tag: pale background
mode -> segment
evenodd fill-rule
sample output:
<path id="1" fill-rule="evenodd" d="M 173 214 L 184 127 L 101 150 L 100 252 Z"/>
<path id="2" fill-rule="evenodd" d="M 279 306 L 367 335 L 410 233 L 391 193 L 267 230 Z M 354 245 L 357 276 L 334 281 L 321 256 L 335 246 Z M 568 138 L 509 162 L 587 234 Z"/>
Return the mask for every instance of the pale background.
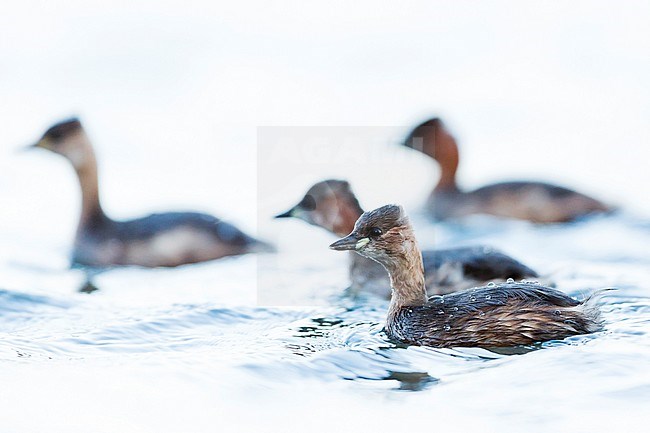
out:
<path id="1" fill-rule="evenodd" d="M 382 168 L 365 168 L 367 175 L 333 165 L 300 173 L 278 167 L 277 176 L 264 181 L 273 189 L 285 191 L 283 196 L 257 198 L 257 126 L 393 126 L 400 137 L 413 125 L 432 114 L 442 115 L 462 145 L 461 183 L 470 187 L 497 180 L 520 178 L 545 180 L 571 186 L 645 215 L 650 211 L 647 195 L 650 130 L 650 31 L 647 25 L 650 5 L 643 2 L 412 2 L 396 4 L 333 2 L 317 5 L 300 2 L 135 2 L 24 2 L 4 5 L 0 20 L 0 119 L 0 188 L 5 198 L 0 211 L 0 225 L 9 233 L 38 242 L 45 237 L 62 248 L 69 244 L 78 214 L 78 193 L 73 174 L 62 160 L 41 152 L 14 154 L 14 149 L 37 138 L 52 123 L 72 114 L 80 115 L 98 150 L 104 206 L 113 217 L 129 217 L 166 209 L 195 209 L 216 213 L 254 232 L 260 208 L 260 222 L 298 199 L 309 184 L 326 176 L 350 177 L 367 208 L 397 198 L 413 208 L 435 181 L 435 165 L 417 157 L 397 168 L 410 174 L 400 186 L 382 184 Z M 273 238 L 277 224 L 261 225 L 261 236 Z"/>

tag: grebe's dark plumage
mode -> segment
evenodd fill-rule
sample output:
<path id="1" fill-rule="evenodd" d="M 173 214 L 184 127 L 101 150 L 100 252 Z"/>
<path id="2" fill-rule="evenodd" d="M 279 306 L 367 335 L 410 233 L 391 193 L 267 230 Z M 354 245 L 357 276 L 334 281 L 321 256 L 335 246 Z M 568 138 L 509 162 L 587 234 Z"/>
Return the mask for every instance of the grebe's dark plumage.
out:
<path id="1" fill-rule="evenodd" d="M 393 292 L 386 323 L 386 332 L 391 338 L 408 344 L 438 347 L 507 347 L 565 338 L 570 336 L 596 332 L 602 328 L 599 310 L 590 299 L 580 302 L 557 290 L 533 283 L 514 283 L 492 284 L 446 295 L 427 298 L 424 282 L 424 275 L 421 255 L 408 218 L 399 206 L 388 205 L 361 215 L 352 232 L 329 247 L 336 250 L 351 250 L 382 264 L 390 275 Z"/>
<path id="2" fill-rule="evenodd" d="M 426 285 L 430 294 L 446 293 L 471 287 L 494 280 L 533 278 L 538 276 L 536 272 L 510 257 L 490 247 L 477 246 L 427 251 L 422 252 L 426 279 Z M 351 232 L 357 219 L 364 213 L 348 182 L 341 180 L 324 180 L 313 185 L 298 204 L 289 210 L 277 216 L 279 218 L 294 217 L 323 228 L 338 236 L 343 236 Z M 386 297 L 390 297 L 390 282 L 387 274 L 380 264 L 356 254 L 351 254 L 350 273 L 352 291 L 368 291 Z"/>
<path id="3" fill-rule="evenodd" d="M 228 256 L 270 249 L 267 245 L 247 235 L 232 225 L 210 215 L 192 212 L 175 212 L 150 215 L 142 218 L 126 221 L 114 221 L 105 214 L 99 201 L 97 165 L 93 148 L 78 119 L 72 118 L 50 127 L 33 147 L 43 148 L 63 156 L 71 163 L 78 176 L 82 192 L 82 210 L 74 245 L 73 264 L 97 267 L 106 267 L 120 265 L 136 265 L 148 267 L 173 266 L 210 260 Z"/>
<path id="4" fill-rule="evenodd" d="M 587 334 L 601 330 L 601 322 L 596 307 L 584 304 L 555 289 L 532 283 L 501 283 L 430 298 L 425 305 L 405 307 L 395 310 L 389 324 L 391 335 L 398 340 L 411 344 L 439 347 L 461 347 L 466 346 L 497 347 L 533 344 L 537 342 L 560 339 L 573 335 Z"/>
<path id="5" fill-rule="evenodd" d="M 441 172 L 439 181 L 429 198 L 428 206 L 435 219 L 453 219 L 472 214 L 490 214 L 498 216 L 528 220 L 539 223 L 568 222 L 589 214 L 612 211 L 612 208 L 597 200 L 572 190 L 547 183 L 518 181 L 493 184 L 466 193 L 459 189 L 456 182 L 456 173 L 459 162 L 459 153 L 455 138 L 450 133 L 440 119 L 434 118 L 422 123 L 413 129 L 404 142 L 405 146 L 419 151 L 433 158 L 439 163 Z"/>

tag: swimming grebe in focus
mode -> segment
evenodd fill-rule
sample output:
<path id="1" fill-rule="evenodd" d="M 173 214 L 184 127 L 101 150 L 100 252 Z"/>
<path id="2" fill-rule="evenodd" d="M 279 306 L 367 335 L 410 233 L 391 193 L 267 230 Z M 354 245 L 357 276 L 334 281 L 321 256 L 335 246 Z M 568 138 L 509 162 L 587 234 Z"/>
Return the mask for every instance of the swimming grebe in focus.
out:
<path id="1" fill-rule="evenodd" d="M 428 201 L 428 207 L 435 218 L 440 220 L 457 218 L 472 214 L 489 214 L 497 216 L 527 220 L 538 223 L 549 223 L 568 222 L 585 215 L 600 212 L 607 212 L 613 209 L 597 200 L 567 188 L 539 182 L 506 182 L 489 185 L 469 192 L 460 190 L 456 182 L 456 173 L 459 162 L 459 153 L 456 141 L 439 118 L 433 118 L 417 126 L 405 140 L 404 145 L 420 151 L 438 162 L 441 170 L 440 178 Z"/>
<path id="2" fill-rule="evenodd" d="M 79 120 L 74 118 L 56 124 L 47 130 L 39 141 L 31 147 L 46 149 L 63 156 L 71 163 L 78 177 L 82 194 L 82 209 L 74 243 L 73 264 L 100 267 L 123 265 L 135 265 L 147 267 L 169 267 L 204 261 L 261 250 L 268 250 L 267 245 L 247 235 L 234 226 L 207 214 L 188 212 L 161 213 L 127 221 L 113 221 L 104 212 L 99 201 L 97 164 L 93 148 Z"/>
<path id="3" fill-rule="evenodd" d="M 501 252 L 485 246 L 478 246 L 427 251 L 423 252 L 424 265 L 426 278 L 425 282 L 430 294 L 446 293 L 471 287 L 493 280 L 536 278 L 538 273 Z M 357 219 L 362 215 L 363 211 L 348 182 L 340 180 L 324 180 L 313 185 L 299 203 L 288 211 L 276 216 L 276 218 L 294 217 L 323 228 L 340 237 L 351 232 Z M 350 275 L 352 291 L 364 290 L 388 298 L 390 294 L 390 283 L 387 274 L 380 264 L 356 254 L 351 254 Z"/>
<path id="4" fill-rule="evenodd" d="M 387 205 L 362 215 L 349 235 L 333 243 L 329 248 L 342 251 L 354 251 L 383 265 L 390 275 L 392 295 L 385 328 L 389 337 L 408 344 L 438 347 L 506 347 L 532 344 L 538 342 L 565 338 L 570 336 L 595 332 L 602 328 L 599 309 L 590 299 L 580 302 L 557 290 L 533 283 L 516 283 L 511 280 L 503 284 L 494 284 L 445 295 L 427 298 L 422 258 L 409 220 L 400 206 Z"/>

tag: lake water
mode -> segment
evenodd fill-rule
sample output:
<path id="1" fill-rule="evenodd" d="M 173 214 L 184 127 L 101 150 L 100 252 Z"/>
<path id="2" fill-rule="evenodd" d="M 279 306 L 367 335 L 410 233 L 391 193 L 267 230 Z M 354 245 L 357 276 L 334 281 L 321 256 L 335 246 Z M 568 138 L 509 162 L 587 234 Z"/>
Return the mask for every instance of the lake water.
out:
<path id="1" fill-rule="evenodd" d="M 521 245 L 519 258 L 536 266 L 559 287 L 580 298 L 596 287 L 619 287 L 602 300 L 606 329 L 596 334 L 545 343 L 537 350 L 521 354 L 499 354 L 479 349 L 440 349 L 395 346 L 381 333 L 387 302 L 372 298 L 352 299 L 342 295 L 346 279 L 345 259 L 323 247 L 308 254 L 287 252 L 266 256 L 248 256 L 168 270 L 123 269 L 106 272 L 94 278 L 100 290 L 91 294 L 75 293 L 84 280 L 82 271 L 64 269 L 65 251 L 51 251 L 50 263 L 42 261 L 47 244 L 34 251 L 8 234 L 2 235 L 2 249 L 22 258 L 3 264 L 0 297 L 0 342 L 2 426 L 3 431 L 213 431 L 220 428 L 228 431 L 385 430 L 434 424 L 447 431 L 467 431 L 471 429 L 544 431 L 570 428 L 576 431 L 641 430 L 650 396 L 650 286 L 650 223 L 620 214 L 559 227 L 537 227 L 522 223 L 475 219 L 472 228 L 441 224 L 434 230 L 439 237 L 461 244 L 464 237 L 487 244 L 497 238 Z M 259 306 L 266 290 L 266 297 L 292 306 Z"/>

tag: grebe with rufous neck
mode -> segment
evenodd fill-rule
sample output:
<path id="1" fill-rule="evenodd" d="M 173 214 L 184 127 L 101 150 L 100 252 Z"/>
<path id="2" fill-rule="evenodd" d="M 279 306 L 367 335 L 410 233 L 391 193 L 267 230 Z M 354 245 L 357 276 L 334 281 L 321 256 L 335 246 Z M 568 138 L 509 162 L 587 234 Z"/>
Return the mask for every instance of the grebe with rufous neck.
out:
<path id="1" fill-rule="evenodd" d="M 433 118 L 422 123 L 413 129 L 404 142 L 405 146 L 419 151 L 436 160 L 440 167 L 441 174 L 438 182 L 428 199 L 427 208 L 434 217 L 439 220 L 455 219 L 474 214 L 488 214 L 502 217 L 526 220 L 537 223 L 557 223 L 568 222 L 587 215 L 596 213 L 611 212 L 613 208 L 589 196 L 563 187 L 541 182 L 517 181 L 505 182 L 488 185 L 472 191 L 464 191 L 458 187 L 456 177 L 459 161 L 459 150 L 455 139 L 439 118 Z"/>

